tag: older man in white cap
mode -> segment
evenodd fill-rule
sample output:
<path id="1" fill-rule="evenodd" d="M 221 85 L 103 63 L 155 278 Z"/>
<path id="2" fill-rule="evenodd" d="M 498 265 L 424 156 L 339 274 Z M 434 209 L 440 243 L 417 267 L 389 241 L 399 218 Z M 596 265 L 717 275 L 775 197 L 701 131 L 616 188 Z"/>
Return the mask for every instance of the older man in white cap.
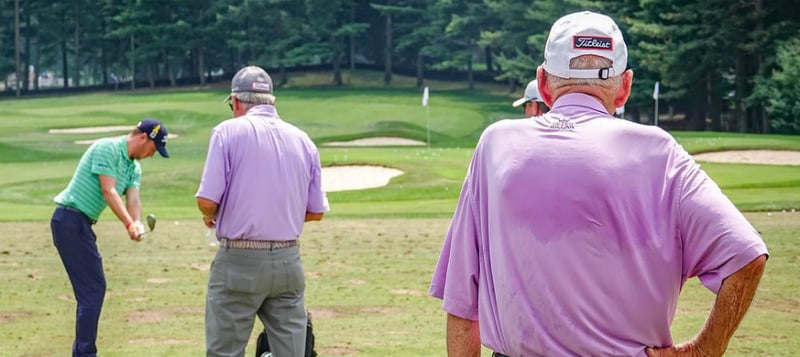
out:
<path id="1" fill-rule="evenodd" d="M 513 107 L 523 106 L 524 114 L 527 117 L 539 116 L 547 112 L 548 109 L 542 100 L 538 90 L 538 84 L 536 80 L 532 80 L 526 86 L 523 97 L 518 99 L 512 103 Z"/>
<path id="2" fill-rule="evenodd" d="M 544 64 L 537 71 L 539 91 L 551 111 L 539 117 L 498 121 L 485 130 L 477 144 L 431 285 L 430 294 L 441 299 L 447 315 L 447 347 L 449 356 L 479 356 L 481 342 L 500 356 L 721 356 L 754 296 L 768 254 L 761 236 L 676 141 L 661 129 L 613 119 L 612 112 L 627 101 L 634 73 L 627 69 L 627 51 L 621 31 L 610 17 L 590 12 L 578 12 L 563 17 L 554 23 L 546 43 Z M 703 329 L 691 340 L 674 346 L 670 329 L 683 283 L 695 276 L 718 297 Z"/>

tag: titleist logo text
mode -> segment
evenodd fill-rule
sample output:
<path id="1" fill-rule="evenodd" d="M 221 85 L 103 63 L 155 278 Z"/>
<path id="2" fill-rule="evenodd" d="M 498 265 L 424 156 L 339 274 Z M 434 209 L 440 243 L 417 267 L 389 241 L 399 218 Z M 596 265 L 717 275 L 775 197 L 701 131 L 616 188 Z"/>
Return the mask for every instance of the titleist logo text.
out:
<path id="1" fill-rule="evenodd" d="M 613 41 L 610 37 L 588 36 L 573 36 L 573 48 L 578 49 L 594 49 L 613 50 Z"/>

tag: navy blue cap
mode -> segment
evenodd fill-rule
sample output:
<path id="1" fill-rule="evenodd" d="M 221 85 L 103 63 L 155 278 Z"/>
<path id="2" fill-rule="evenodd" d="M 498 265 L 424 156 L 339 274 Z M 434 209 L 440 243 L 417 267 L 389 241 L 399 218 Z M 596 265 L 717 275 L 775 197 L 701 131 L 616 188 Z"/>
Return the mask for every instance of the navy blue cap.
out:
<path id="1" fill-rule="evenodd" d="M 169 157 L 166 147 L 168 135 L 166 128 L 160 121 L 152 118 L 148 118 L 141 121 L 137 124 L 137 128 L 142 132 L 147 134 L 148 138 L 154 141 L 156 147 L 160 155 L 165 158 Z"/>

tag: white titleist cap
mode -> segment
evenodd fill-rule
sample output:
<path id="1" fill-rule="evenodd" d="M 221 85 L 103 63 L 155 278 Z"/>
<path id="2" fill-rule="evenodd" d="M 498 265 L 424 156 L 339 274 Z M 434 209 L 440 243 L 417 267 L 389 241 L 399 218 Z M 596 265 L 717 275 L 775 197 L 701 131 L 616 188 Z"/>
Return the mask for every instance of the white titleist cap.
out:
<path id="1" fill-rule="evenodd" d="M 517 107 L 531 101 L 542 102 L 542 100 L 539 94 L 537 79 L 529 82 L 524 92 L 524 96 L 518 99 L 512 103 L 512 107 Z"/>
<path id="2" fill-rule="evenodd" d="M 563 78 L 596 79 L 596 78 L 605 79 L 619 75 L 625 71 L 627 64 L 627 48 L 620 30 L 616 23 L 608 16 L 587 11 L 567 15 L 561 18 L 554 23 L 549 33 L 545 48 L 543 68 L 550 74 Z M 612 67 L 597 69 L 570 69 L 570 60 L 583 55 L 594 55 L 603 57 L 612 61 Z"/>

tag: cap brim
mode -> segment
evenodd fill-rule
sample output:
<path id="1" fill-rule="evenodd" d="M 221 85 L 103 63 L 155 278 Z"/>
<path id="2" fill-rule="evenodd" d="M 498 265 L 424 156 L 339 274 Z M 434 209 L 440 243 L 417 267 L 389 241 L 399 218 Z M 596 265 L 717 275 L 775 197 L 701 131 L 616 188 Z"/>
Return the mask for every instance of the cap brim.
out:
<path id="1" fill-rule="evenodd" d="M 156 147 L 160 155 L 165 158 L 169 158 L 169 154 L 165 146 L 162 146 L 156 145 Z"/>
<path id="2" fill-rule="evenodd" d="M 523 97 L 513 102 L 512 105 L 514 107 L 518 107 L 529 101 L 531 101 L 527 98 Z"/>

